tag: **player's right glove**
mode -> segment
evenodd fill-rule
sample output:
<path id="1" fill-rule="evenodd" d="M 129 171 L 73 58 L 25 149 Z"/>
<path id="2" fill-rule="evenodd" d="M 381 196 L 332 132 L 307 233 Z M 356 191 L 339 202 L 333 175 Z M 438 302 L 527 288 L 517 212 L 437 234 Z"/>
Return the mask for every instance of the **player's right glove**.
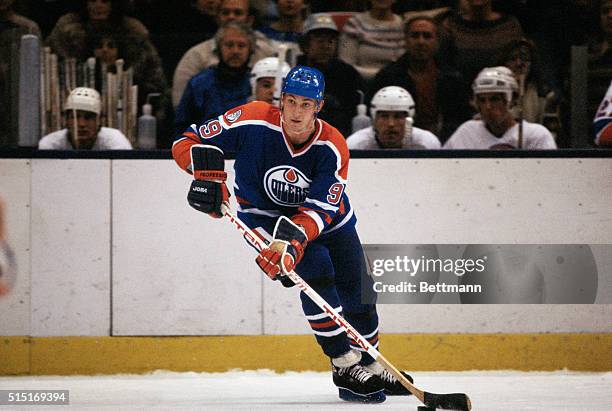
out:
<path id="1" fill-rule="evenodd" d="M 222 213 L 221 207 L 224 203 L 229 206 L 229 192 L 225 183 L 227 175 L 224 169 L 224 161 L 223 152 L 217 147 L 206 145 L 195 145 L 191 147 L 191 155 L 194 179 L 191 184 L 188 195 L 188 204 L 197 210 L 206 213 L 215 218 L 222 218 Z"/>
<path id="2" fill-rule="evenodd" d="M 277 220 L 275 228 L 272 242 L 269 247 L 262 250 L 256 259 L 258 265 L 272 280 L 282 279 L 283 276 L 294 269 L 301 260 L 304 254 L 304 250 L 307 244 L 307 237 L 303 229 L 286 217 L 282 216 Z"/>

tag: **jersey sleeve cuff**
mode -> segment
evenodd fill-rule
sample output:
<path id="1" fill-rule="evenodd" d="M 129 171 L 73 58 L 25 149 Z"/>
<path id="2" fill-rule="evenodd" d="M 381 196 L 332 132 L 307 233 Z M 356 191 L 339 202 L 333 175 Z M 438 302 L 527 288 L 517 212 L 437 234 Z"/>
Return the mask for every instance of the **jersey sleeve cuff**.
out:
<path id="1" fill-rule="evenodd" d="M 317 238 L 321 230 L 316 220 L 311 216 L 305 213 L 301 212 L 290 218 L 294 223 L 303 227 L 309 242 Z"/>

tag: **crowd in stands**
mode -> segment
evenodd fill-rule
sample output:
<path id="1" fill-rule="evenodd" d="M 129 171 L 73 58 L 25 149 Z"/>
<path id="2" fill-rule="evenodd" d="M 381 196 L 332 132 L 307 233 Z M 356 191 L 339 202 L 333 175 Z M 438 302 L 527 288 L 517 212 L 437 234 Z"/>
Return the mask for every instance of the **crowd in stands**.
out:
<path id="1" fill-rule="evenodd" d="M 326 76 L 326 104 L 319 116 L 340 130 L 354 148 L 517 148 L 518 137 L 523 148 L 576 147 L 570 132 L 570 68 L 572 46 L 588 47 L 587 118 L 598 123 L 590 129 L 592 145 L 603 147 L 610 144 L 610 137 L 600 138 L 608 107 L 604 100 L 612 79 L 612 0 L 561 0 L 553 3 L 528 0 L 344 0 L 335 2 L 312 0 L 181 0 L 171 1 L 131 0 L 0 0 L 0 122 L 0 147 L 8 146 L 15 124 L 15 108 L 5 103 L 15 91 L 9 62 L 14 59 L 21 34 L 36 34 L 61 59 L 74 58 L 82 62 L 94 56 L 105 70 L 116 72 L 115 61 L 122 59 L 126 68 L 132 68 L 140 107 L 152 92 L 162 96 L 153 102 L 158 131 L 157 148 L 169 148 L 175 136 L 191 124 L 208 120 L 235 106 L 260 98 L 273 102 L 274 76 L 263 76 L 277 70 L 278 62 L 267 60 L 256 70 L 256 63 L 281 53 L 289 65 L 308 65 L 318 69 Z M 363 95 L 370 110 L 373 125 L 355 137 L 351 121 Z M 67 145 L 76 148 L 70 125 L 80 118 L 75 110 L 65 110 Z M 486 80 L 502 78 L 511 92 L 501 88 L 486 89 Z M 103 113 L 90 110 L 89 119 L 97 121 Z M 388 98 L 397 102 L 388 106 L 375 104 Z M 536 130 L 538 144 L 529 136 Z M 410 101 L 410 110 L 398 109 Z"/>

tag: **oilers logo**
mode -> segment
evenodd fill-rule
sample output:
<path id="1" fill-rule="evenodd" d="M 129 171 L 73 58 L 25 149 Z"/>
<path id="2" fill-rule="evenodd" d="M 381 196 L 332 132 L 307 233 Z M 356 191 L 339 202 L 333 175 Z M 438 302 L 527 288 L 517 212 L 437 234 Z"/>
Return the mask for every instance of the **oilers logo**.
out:
<path id="1" fill-rule="evenodd" d="M 303 204 L 308 194 L 311 181 L 299 170 L 295 167 L 283 165 L 275 167 L 267 171 L 264 177 L 264 187 L 269 198 L 276 204 L 284 206 L 298 206 Z"/>
<path id="2" fill-rule="evenodd" d="M 233 123 L 237 121 L 240 117 L 242 113 L 242 112 L 240 109 L 236 111 L 231 113 L 226 114 L 226 118 L 229 123 Z"/>

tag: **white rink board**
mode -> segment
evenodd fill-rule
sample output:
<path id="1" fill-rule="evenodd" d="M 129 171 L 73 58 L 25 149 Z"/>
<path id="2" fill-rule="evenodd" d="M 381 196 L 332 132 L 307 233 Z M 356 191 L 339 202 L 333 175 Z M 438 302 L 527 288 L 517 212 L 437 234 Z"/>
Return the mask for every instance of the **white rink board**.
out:
<path id="1" fill-rule="evenodd" d="M 17 269 L 15 287 L 10 293 L 0 299 L 0 335 L 27 335 L 30 331 L 30 255 L 30 195 L 31 161 L 19 159 L 0 159 L 0 196 L 5 206 L 5 219 L 7 240 L 15 254 L 17 262 Z"/>
<path id="2" fill-rule="evenodd" d="M 223 220 L 214 220 L 188 206 L 186 199 L 191 177 L 177 167 L 173 161 L 134 160 L 113 162 L 113 335 L 205 335 L 258 334 L 262 333 L 261 318 L 261 296 L 262 278 L 243 239 Z"/>
<path id="3" fill-rule="evenodd" d="M 32 255 L 31 336 L 55 336 L 74 335 L 87 336 L 108 335 L 110 328 L 110 221 L 111 212 L 110 185 L 111 160 L 57 160 L 35 159 L 32 163 Z"/>
<path id="4" fill-rule="evenodd" d="M 0 160 L 0 192 L 7 204 L 9 239 L 19 258 L 18 285 L 12 294 L 0 300 L 0 335 L 66 336 L 71 335 L 166 335 L 309 334 L 309 328 L 301 313 L 298 292 L 264 279 L 254 262 L 254 253 L 227 222 L 208 218 L 187 206 L 186 195 L 190 180 L 171 160 Z M 349 193 L 358 215 L 358 230 L 364 243 L 473 243 L 612 244 L 612 161 L 601 159 L 353 159 L 349 175 Z M 537 332 L 612 332 L 612 304 L 601 305 L 497 305 L 484 307 L 476 305 L 380 305 L 382 332 L 454 332 L 458 333 Z M 612 267 L 610 253 L 599 253 L 593 248 L 600 267 Z M 604 290 L 607 296 L 612 294 L 610 281 Z"/>

